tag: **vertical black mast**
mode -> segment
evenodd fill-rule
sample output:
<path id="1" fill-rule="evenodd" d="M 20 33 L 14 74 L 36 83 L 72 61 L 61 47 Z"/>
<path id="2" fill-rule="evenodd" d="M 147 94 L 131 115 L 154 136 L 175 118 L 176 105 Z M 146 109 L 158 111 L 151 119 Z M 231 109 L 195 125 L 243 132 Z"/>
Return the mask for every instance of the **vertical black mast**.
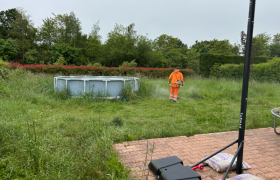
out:
<path id="1" fill-rule="evenodd" d="M 237 158 L 236 171 L 237 174 L 242 174 L 243 172 L 242 166 L 243 156 L 244 143 L 245 127 L 246 116 L 247 100 L 248 95 L 249 75 L 250 67 L 251 49 L 252 45 L 253 29 L 254 24 L 255 6 L 256 0 L 250 0 L 249 15 L 247 31 L 246 51 L 245 56 L 244 70 L 243 79 L 242 95 L 241 102 L 240 122 L 239 127 L 239 131 L 238 148 L 243 142 L 243 146 L 241 148 Z"/>

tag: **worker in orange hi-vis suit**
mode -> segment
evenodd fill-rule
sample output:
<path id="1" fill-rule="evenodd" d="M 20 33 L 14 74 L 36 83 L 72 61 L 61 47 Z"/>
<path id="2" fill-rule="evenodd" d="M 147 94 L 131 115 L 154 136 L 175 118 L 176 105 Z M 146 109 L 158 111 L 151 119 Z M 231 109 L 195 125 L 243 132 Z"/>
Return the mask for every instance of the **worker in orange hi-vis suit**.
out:
<path id="1" fill-rule="evenodd" d="M 183 81 L 183 77 L 182 73 L 179 72 L 179 67 L 176 67 L 174 71 L 173 71 L 169 77 L 169 84 L 171 85 L 170 96 L 170 101 L 177 102 L 177 97 L 179 96 L 177 96 L 179 91 L 180 85 L 184 85 Z"/>

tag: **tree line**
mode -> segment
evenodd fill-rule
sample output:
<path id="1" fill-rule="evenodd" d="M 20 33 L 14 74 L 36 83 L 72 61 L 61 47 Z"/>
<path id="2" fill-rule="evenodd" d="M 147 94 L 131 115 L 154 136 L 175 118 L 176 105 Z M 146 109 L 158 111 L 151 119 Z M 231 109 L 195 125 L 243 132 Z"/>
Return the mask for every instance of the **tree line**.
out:
<path id="1" fill-rule="evenodd" d="M 35 27 L 28 13 L 22 8 L 14 8 L 0 12 L 0 58 L 5 61 L 16 62 L 23 64 L 66 64 L 96 66 L 104 65 L 108 67 L 117 67 L 125 64 L 132 65 L 136 65 L 140 67 L 163 67 L 165 68 L 179 66 L 182 68 L 189 68 L 197 71 L 200 53 L 204 53 L 228 55 L 244 55 L 246 44 L 246 34 L 242 31 L 240 34 L 240 44 L 232 44 L 227 40 L 219 40 L 215 39 L 208 41 L 196 41 L 195 44 L 189 47 L 178 38 L 169 35 L 163 34 L 153 40 L 144 35 L 138 35 L 134 23 L 127 26 L 116 24 L 113 30 L 108 33 L 105 43 L 101 41 L 99 22 L 93 24 L 91 34 L 83 34 L 80 21 L 76 16 L 74 12 L 63 14 L 54 14 L 50 17 L 43 19 L 43 24 L 39 27 Z M 262 33 L 256 35 L 253 39 L 252 56 L 264 56 L 271 57 L 280 56 L 280 33 L 272 36 L 266 33 Z"/>

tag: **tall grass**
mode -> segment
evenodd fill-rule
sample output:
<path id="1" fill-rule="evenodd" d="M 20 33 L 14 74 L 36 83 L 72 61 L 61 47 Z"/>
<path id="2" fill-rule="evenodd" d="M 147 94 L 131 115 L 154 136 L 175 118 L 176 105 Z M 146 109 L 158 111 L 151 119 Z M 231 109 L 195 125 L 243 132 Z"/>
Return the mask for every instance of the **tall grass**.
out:
<path id="1" fill-rule="evenodd" d="M 131 97 L 130 101 L 117 101 L 105 100 L 101 101 L 94 99 L 89 95 L 81 98 L 71 98 L 67 92 L 55 93 L 53 86 L 53 77 L 45 74 L 32 74 L 19 69 L 11 72 L 4 71 L 5 77 L 0 79 L 0 179 L 129 179 L 129 171 L 119 162 L 117 154 L 112 148 L 113 144 L 129 140 L 145 139 L 175 136 L 190 136 L 196 134 L 238 130 L 241 97 L 242 81 L 219 79 L 205 79 L 198 77 L 186 79 L 185 84 L 180 90 L 178 103 L 169 102 L 169 86 L 167 80 L 141 79 L 139 91 L 131 94 L 131 88 L 127 93 L 126 97 Z M 279 83 L 266 83 L 254 82 L 254 87 L 249 89 L 246 128 L 273 127 L 273 118 L 269 111 L 273 108 L 279 106 Z"/>

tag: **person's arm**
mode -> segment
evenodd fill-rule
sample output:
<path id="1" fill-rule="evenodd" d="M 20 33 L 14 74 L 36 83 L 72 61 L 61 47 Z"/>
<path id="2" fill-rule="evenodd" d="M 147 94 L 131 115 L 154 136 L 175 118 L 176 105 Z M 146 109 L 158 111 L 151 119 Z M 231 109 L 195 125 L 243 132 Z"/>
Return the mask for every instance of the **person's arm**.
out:
<path id="1" fill-rule="evenodd" d="M 182 87 L 184 85 L 183 76 L 181 72 L 181 77 L 182 81 L 181 79 L 182 83 Z"/>
<path id="2" fill-rule="evenodd" d="M 170 74 L 169 78 L 168 82 L 169 80 L 169 85 L 171 83 L 172 75 L 173 74 Z"/>

